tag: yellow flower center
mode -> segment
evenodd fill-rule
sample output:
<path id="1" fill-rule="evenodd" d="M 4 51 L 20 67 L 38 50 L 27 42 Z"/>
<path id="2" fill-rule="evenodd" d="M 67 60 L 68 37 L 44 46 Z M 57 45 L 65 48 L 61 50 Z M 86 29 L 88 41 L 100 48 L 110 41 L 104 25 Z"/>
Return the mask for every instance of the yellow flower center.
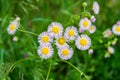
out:
<path id="1" fill-rule="evenodd" d="M 117 26 L 116 29 L 117 32 L 120 32 L 120 26 Z"/>
<path id="2" fill-rule="evenodd" d="M 90 30 L 94 30 L 94 27 L 92 26 L 88 29 Z"/>
<path id="3" fill-rule="evenodd" d="M 94 5 L 93 8 L 96 9 L 97 9 L 97 6 Z"/>
<path id="4" fill-rule="evenodd" d="M 43 36 L 42 39 L 43 42 L 48 42 L 49 41 L 49 37 L 47 36 Z"/>
<path id="5" fill-rule="evenodd" d="M 47 55 L 49 53 L 49 49 L 45 47 L 43 48 L 42 48 L 41 52 L 43 53 L 41 54 Z"/>
<path id="6" fill-rule="evenodd" d="M 85 20 L 83 22 L 83 26 L 86 27 L 87 27 L 89 23 L 87 22 L 89 21 Z"/>
<path id="7" fill-rule="evenodd" d="M 67 56 L 69 54 L 69 50 L 68 49 L 64 49 L 63 51 L 62 49 L 62 54 L 63 56 Z"/>
<path id="8" fill-rule="evenodd" d="M 53 33 L 57 34 L 59 31 L 59 27 L 57 26 L 53 26 L 52 31 Z"/>
<path id="9" fill-rule="evenodd" d="M 58 43 L 61 45 L 65 44 L 65 42 L 66 42 L 64 37 L 62 37 L 58 39 Z"/>
<path id="10" fill-rule="evenodd" d="M 79 40 L 81 41 L 79 43 L 81 44 L 79 45 L 86 46 L 87 42 L 88 41 L 84 38 L 83 38 Z"/>
<path id="11" fill-rule="evenodd" d="M 69 30 L 68 35 L 70 36 L 74 36 L 75 33 L 74 30 Z"/>
<path id="12" fill-rule="evenodd" d="M 10 29 L 10 30 L 14 30 L 15 28 L 15 24 L 11 24 Z"/>

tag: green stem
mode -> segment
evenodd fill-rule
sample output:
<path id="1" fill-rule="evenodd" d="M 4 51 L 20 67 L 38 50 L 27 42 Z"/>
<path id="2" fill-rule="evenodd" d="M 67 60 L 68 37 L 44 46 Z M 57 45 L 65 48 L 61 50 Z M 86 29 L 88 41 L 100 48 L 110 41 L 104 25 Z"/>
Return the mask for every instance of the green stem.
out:
<path id="1" fill-rule="evenodd" d="M 30 45 L 32 49 L 32 52 L 35 53 L 34 49 L 31 42 L 32 42 L 29 36 L 26 34 L 25 34 Z M 18 30 L 21 30 L 25 32 L 26 33 L 26 31 L 23 26 L 19 23 L 20 27 Z M 32 35 L 38 36 L 38 34 L 35 34 L 35 33 L 27 31 L 27 34 L 29 32 L 29 34 L 34 34 Z"/>
<path id="2" fill-rule="evenodd" d="M 87 75 L 80 70 L 72 64 L 70 62 L 63 60 L 58 60 L 56 61 L 61 61 L 67 63 L 68 64 L 72 67 L 82 75 L 87 79 Z"/>
<path id="3" fill-rule="evenodd" d="M 19 31 L 30 34 L 37 36 L 39 35 L 37 34 L 29 31 L 18 29 L 18 31 Z"/>
<path id="4" fill-rule="evenodd" d="M 4 61 L 3 57 L 4 59 L 3 48 L 1 51 L 1 58 L 0 56 L 1 59 L 0 64 L 3 64 L 4 63 L 3 59 Z"/>
<path id="5" fill-rule="evenodd" d="M 51 68 L 52 58 L 51 58 L 48 71 L 47 75 L 46 80 L 48 80 L 50 74 Z"/>
<path id="6" fill-rule="evenodd" d="M 13 63 L 7 71 L 3 79 L 3 80 L 6 79 L 7 76 L 15 65 L 21 62 L 33 59 L 37 58 L 41 58 L 39 57 L 32 57 L 30 58 L 22 59 L 17 61 Z"/>
<path id="7" fill-rule="evenodd" d="M 86 12 L 86 8 L 84 6 L 84 11 L 82 12 Z"/>

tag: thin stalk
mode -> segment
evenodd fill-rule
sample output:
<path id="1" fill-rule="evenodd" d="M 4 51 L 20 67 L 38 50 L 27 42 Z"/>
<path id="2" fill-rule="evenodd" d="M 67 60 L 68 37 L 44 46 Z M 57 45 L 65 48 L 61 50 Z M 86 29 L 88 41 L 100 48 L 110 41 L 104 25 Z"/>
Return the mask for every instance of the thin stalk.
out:
<path id="1" fill-rule="evenodd" d="M 31 34 L 35 36 L 38 36 L 38 34 L 28 31 L 19 29 L 17 29 L 18 31 L 26 33 Z"/>
<path id="2" fill-rule="evenodd" d="M 46 80 L 48 80 L 50 74 L 51 68 L 52 59 L 51 57 L 49 67 L 47 75 Z"/>
<path id="3" fill-rule="evenodd" d="M 3 61 L 4 59 L 3 48 L 1 51 L 1 55 L 0 59 L 1 57 L 0 61 L 1 59 L 0 64 L 3 64 L 5 62 Z"/>
<path id="4" fill-rule="evenodd" d="M 56 61 L 61 61 L 66 63 L 70 65 L 72 67 L 82 75 L 87 79 L 87 75 L 84 73 L 71 63 L 67 61 L 63 60 L 58 60 Z"/>
<path id="5" fill-rule="evenodd" d="M 32 49 L 32 52 L 35 53 L 34 49 L 32 45 L 32 41 L 31 40 L 27 34 L 25 34 L 30 45 Z M 20 27 L 20 29 L 18 30 L 22 30 L 26 31 L 23 26 L 19 23 Z M 34 34 L 36 33 L 31 32 L 30 33 Z M 28 30 L 27 32 L 29 32 Z M 38 34 L 36 34 L 36 35 L 37 35 Z"/>
<path id="6" fill-rule="evenodd" d="M 23 62 L 24 61 L 31 60 L 37 58 L 41 58 L 39 57 L 33 57 L 29 58 L 23 59 L 17 61 L 13 63 L 7 71 L 3 79 L 3 80 L 6 79 L 7 75 L 9 74 L 13 67 L 19 63 Z"/>

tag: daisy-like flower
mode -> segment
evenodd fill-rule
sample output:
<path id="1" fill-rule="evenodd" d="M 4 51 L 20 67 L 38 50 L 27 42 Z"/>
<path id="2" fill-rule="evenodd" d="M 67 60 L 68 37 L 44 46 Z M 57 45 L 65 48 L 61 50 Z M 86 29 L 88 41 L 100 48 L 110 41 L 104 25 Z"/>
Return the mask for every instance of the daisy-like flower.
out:
<path id="1" fill-rule="evenodd" d="M 82 18 L 79 23 L 79 25 L 82 29 L 87 30 L 88 30 L 91 25 L 91 21 L 87 18 Z"/>
<path id="2" fill-rule="evenodd" d="M 83 50 L 87 50 L 91 45 L 91 40 L 87 35 L 83 34 L 81 36 L 77 36 L 79 37 L 77 38 L 75 44 L 78 49 Z"/>
<path id="3" fill-rule="evenodd" d="M 109 37 L 112 33 L 110 29 L 108 29 L 103 32 L 104 36 L 104 38 Z"/>
<path id="4" fill-rule="evenodd" d="M 17 18 L 10 23 L 7 29 L 8 34 L 12 35 L 15 34 L 16 31 L 19 27 L 18 21 L 21 19 L 17 17 Z"/>
<path id="5" fill-rule="evenodd" d="M 61 48 L 67 46 L 68 48 L 68 44 L 65 42 L 67 41 L 66 38 L 61 36 L 62 37 L 57 38 L 55 42 L 56 46 L 58 47 L 56 48 Z"/>
<path id="6" fill-rule="evenodd" d="M 110 54 L 114 54 L 114 48 L 110 46 L 109 48 L 108 46 L 108 51 Z"/>
<path id="7" fill-rule="evenodd" d="M 51 57 L 52 57 L 52 56 L 54 52 L 52 46 L 49 44 L 45 44 L 41 46 L 39 46 L 38 51 L 37 51 L 41 58 L 43 59 L 47 59 Z"/>
<path id="8" fill-rule="evenodd" d="M 89 29 L 88 30 L 91 34 L 95 32 L 96 30 L 96 26 L 95 25 L 91 25 Z"/>
<path id="9" fill-rule="evenodd" d="M 49 33 L 45 31 L 46 32 L 42 32 L 38 37 L 38 41 L 40 44 L 44 44 L 45 43 L 46 44 L 53 41 L 52 37 L 50 37 Z"/>
<path id="10" fill-rule="evenodd" d="M 73 54 L 73 49 L 68 47 L 64 47 L 58 50 L 58 54 L 60 58 L 60 59 L 65 60 L 67 60 L 71 58 Z"/>
<path id="11" fill-rule="evenodd" d="M 93 2 L 93 6 L 92 9 L 95 14 L 98 14 L 100 10 L 100 8 L 98 2 L 94 1 L 96 2 Z"/>
<path id="12" fill-rule="evenodd" d="M 57 22 L 52 22 L 48 27 L 48 32 L 49 32 L 51 37 L 57 38 L 62 35 L 63 29 L 63 28 L 62 24 L 61 24 Z"/>
<path id="13" fill-rule="evenodd" d="M 64 35 L 67 41 L 74 40 L 75 40 L 75 39 L 78 34 L 77 29 L 76 27 L 70 26 L 72 27 L 67 27 L 65 31 L 65 34 Z"/>
<path id="14" fill-rule="evenodd" d="M 119 36 L 120 34 L 120 25 L 113 25 L 112 30 L 112 31 L 114 34 Z"/>

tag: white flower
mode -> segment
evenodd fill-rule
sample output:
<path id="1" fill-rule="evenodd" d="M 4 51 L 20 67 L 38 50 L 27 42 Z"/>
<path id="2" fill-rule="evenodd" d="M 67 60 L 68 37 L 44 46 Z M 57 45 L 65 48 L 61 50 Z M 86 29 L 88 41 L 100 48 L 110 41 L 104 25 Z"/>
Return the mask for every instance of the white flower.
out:
<path id="1" fill-rule="evenodd" d="M 120 25 L 113 25 L 112 30 L 112 32 L 116 35 L 120 35 Z"/>
<path id="2" fill-rule="evenodd" d="M 52 46 L 49 44 L 45 44 L 41 46 L 39 46 L 38 51 L 37 51 L 41 58 L 43 59 L 47 59 L 51 57 L 52 57 L 52 56 L 54 52 Z"/>
<path id="3" fill-rule="evenodd" d="M 61 48 L 67 46 L 68 48 L 68 44 L 66 42 L 66 38 L 61 36 L 62 37 L 57 38 L 55 42 L 55 43 L 57 47 L 57 48 Z"/>
<path id="4" fill-rule="evenodd" d="M 67 41 L 74 40 L 75 40 L 76 36 L 78 35 L 77 28 L 72 26 L 68 27 L 67 27 L 65 31 L 65 34 L 64 35 Z"/>
<path id="5" fill-rule="evenodd" d="M 68 47 L 64 47 L 58 50 L 58 54 L 60 58 L 60 59 L 65 60 L 67 60 L 71 58 L 73 54 L 73 49 Z"/>
<path id="6" fill-rule="evenodd" d="M 40 45 L 45 43 L 46 44 L 53 41 L 53 39 L 54 38 L 50 37 L 49 33 L 45 31 L 46 32 L 42 32 L 38 37 L 38 41 L 40 44 Z"/>
<path id="7" fill-rule="evenodd" d="M 96 26 L 95 25 L 91 25 L 89 29 L 88 30 L 91 34 L 95 32 L 96 30 Z"/>
<path id="8" fill-rule="evenodd" d="M 87 18 L 82 18 L 79 23 L 79 25 L 82 29 L 87 30 L 88 30 L 91 25 L 91 21 Z"/>
<path id="9" fill-rule="evenodd" d="M 10 23 L 7 29 L 8 34 L 12 35 L 15 34 L 16 30 L 19 28 L 18 19 L 17 17 L 15 20 Z"/>
<path id="10" fill-rule="evenodd" d="M 87 50 L 91 45 L 91 40 L 87 35 L 83 34 L 81 36 L 77 36 L 79 37 L 77 38 L 75 44 L 78 49 L 83 50 Z"/>
<path id="11" fill-rule="evenodd" d="M 100 10 L 100 8 L 98 2 L 94 1 L 96 2 L 93 2 L 93 8 L 92 9 L 95 14 L 98 14 Z"/>
<path id="12" fill-rule="evenodd" d="M 94 50 L 93 52 L 93 49 L 89 49 L 88 54 L 93 54 Z"/>
<path id="13" fill-rule="evenodd" d="M 109 48 L 108 46 L 108 51 L 110 54 L 114 54 L 114 48 L 110 46 Z"/>
<path id="14" fill-rule="evenodd" d="M 96 20 L 95 16 L 91 16 L 91 22 L 93 22 L 93 24 Z"/>
<path id="15" fill-rule="evenodd" d="M 104 31 L 104 38 L 109 37 L 112 33 L 110 29 L 108 29 Z"/>
<path id="16" fill-rule="evenodd" d="M 57 38 L 62 35 L 63 29 L 63 28 L 62 24 L 61 24 L 57 22 L 52 22 L 48 27 L 48 32 L 49 32 L 51 37 Z"/>

